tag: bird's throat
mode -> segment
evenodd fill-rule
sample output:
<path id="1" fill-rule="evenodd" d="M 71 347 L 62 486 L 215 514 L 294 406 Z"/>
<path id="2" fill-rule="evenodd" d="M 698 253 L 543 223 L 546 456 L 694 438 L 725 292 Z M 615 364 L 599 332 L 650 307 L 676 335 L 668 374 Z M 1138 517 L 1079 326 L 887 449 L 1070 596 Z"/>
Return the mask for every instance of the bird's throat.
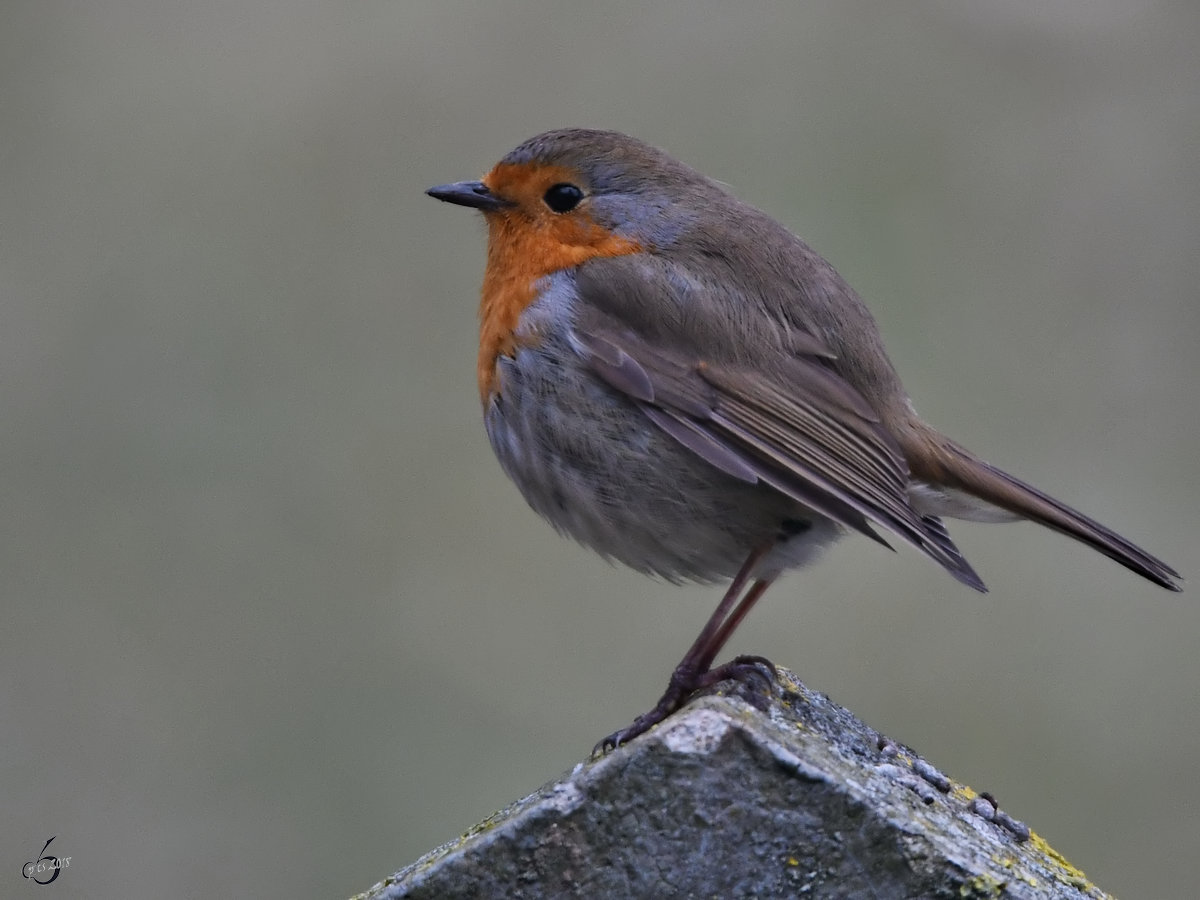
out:
<path id="1" fill-rule="evenodd" d="M 500 212 L 488 215 L 489 235 L 487 261 L 480 303 L 480 343 L 477 372 L 481 401 L 486 405 L 491 397 L 499 392 L 496 365 L 501 355 L 513 356 L 518 346 L 517 329 L 522 312 L 537 299 L 541 279 L 553 273 L 580 265 L 593 258 L 619 256 L 639 252 L 642 248 L 635 242 L 605 230 L 593 222 L 573 217 L 547 225 L 520 219 L 518 214 Z"/>

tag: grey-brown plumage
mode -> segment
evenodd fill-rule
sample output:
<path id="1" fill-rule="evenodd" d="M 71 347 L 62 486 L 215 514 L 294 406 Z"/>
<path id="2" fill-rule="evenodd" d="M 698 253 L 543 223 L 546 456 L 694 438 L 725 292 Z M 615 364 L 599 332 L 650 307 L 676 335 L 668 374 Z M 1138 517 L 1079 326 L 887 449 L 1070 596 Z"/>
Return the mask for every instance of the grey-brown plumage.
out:
<path id="1" fill-rule="evenodd" d="M 999 521 L 1026 518 L 1078 539 L 1160 586 L 1178 591 L 1179 573 L 1113 531 L 969 453 L 918 418 L 883 347 L 876 324 L 861 299 L 826 261 L 772 218 L 734 198 L 725 188 L 653 147 L 614 132 L 566 130 L 539 135 L 512 151 L 484 180 L 431 188 L 434 197 L 482 210 L 489 223 L 489 260 L 484 290 L 481 372 L 487 430 L 500 461 L 534 509 L 567 534 L 641 571 L 673 579 L 735 579 L 721 605 L 676 671 L 671 688 L 655 709 L 606 741 L 613 746 L 641 732 L 678 706 L 693 689 L 727 675 L 744 676 L 763 661 L 749 658 L 712 670 L 715 655 L 753 603 L 780 572 L 806 563 L 840 534 L 852 530 L 882 542 L 879 528 L 911 544 L 971 588 L 985 587 L 953 543 L 941 517 Z"/>

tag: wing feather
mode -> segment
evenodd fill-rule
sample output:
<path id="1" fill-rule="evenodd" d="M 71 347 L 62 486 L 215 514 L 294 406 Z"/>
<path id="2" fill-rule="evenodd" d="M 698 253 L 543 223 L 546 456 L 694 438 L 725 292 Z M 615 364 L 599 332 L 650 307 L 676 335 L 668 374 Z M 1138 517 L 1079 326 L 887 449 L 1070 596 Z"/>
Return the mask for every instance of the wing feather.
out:
<path id="1" fill-rule="evenodd" d="M 781 353 L 767 365 L 751 367 L 728 362 L 689 358 L 677 351 L 666 351 L 608 313 L 592 307 L 576 326 L 574 342 L 599 378 L 638 404 L 651 422 L 716 468 L 743 481 L 760 481 L 846 526 L 885 544 L 869 525 L 880 524 L 933 558 L 960 580 L 982 592 L 984 584 L 961 555 L 938 520 L 920 517 L 908 503 L 908 468 L 901 451 L 860 395 L 817 357 Z"/>

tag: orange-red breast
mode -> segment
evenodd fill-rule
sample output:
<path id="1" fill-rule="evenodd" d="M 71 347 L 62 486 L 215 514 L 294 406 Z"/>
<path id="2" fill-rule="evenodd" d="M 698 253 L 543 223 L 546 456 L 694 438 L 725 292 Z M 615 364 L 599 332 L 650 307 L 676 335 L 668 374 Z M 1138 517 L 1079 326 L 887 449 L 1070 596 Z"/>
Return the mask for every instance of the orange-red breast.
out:
<path id="1" fill-rule="evenodd" d="M 566 129 L 535 136 L 509 153 L 481 180 L 434 186 L 431 197 L 482 211 L 490 231 L 482 294 L 478 380 L 487 432 L 500 462 L 532 507 L 561 531 L 632 568 L 672 580 L 733 580 L 720 605 L 677 668 L 659 705 L 600 743 L 611 748 L 643 732 L 683 704 L 694 691 L 728 677 L 747 678 L 769 663 L 754 656 L 713 668 L 715 657 L 743 616 L 781 572 L 805 564 L 840 535 L 852 530 L 882 543 L 877 526 L 918 548 L 966 585 L 983 592 L 983 583 L 952 542 L 940 517 L 995 521 L 1027 518 L 1078 539 L 1158 585 L 1177 591 L 1179 573 L 1106 527 L 978 458 L 922 421 L 914 411 L 863 302 L 827 261 L 766 214 L 739 201 L 720 185 L 654 147 L 614 131 Z"/>

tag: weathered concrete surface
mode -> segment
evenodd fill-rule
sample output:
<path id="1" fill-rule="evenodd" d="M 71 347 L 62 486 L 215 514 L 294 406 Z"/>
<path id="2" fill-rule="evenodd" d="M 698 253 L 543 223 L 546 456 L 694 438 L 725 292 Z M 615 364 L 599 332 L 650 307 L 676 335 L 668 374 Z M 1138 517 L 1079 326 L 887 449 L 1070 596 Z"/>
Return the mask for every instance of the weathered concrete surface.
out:
<path id="1" fill-rule="evenodd" d="M 808 897 L 873 898 L 1106 898 L 1036 835 L 966 787 L 950 781 L 909 750 L 892 743 L 782 669 L 772 698 L 752 697 L 764 710 L 735 697 L 711 696 L 698 699 L 650 733 L 601 759 L 590 761 L 411 864 L 358 897 L 373 900 L 404 898 L 671 898 Z"/>

